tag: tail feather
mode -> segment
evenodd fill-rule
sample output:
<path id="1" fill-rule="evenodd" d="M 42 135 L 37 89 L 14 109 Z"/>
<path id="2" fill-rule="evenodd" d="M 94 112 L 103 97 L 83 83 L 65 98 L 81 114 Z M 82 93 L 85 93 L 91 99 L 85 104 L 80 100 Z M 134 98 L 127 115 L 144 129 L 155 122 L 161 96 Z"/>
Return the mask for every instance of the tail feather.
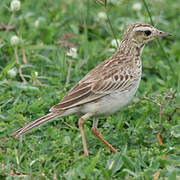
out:
<path id="1" fill-rule="evenodd" d="M 57 117 L 59 117 L 62 115 L 58 113 L 50 113 L 30 123 L 19 129 L 11 134 L 11 136 L 19 136 L 24 134 L 28 132 L 34 128 L 46 123 L 53 119 Z"/>

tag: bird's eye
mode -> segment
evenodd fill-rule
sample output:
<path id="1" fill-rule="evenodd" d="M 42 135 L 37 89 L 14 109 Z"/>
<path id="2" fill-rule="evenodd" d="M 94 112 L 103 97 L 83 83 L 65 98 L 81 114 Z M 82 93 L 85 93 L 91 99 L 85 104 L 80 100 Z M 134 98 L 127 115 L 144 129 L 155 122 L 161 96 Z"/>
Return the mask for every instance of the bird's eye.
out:
<path id="1" fill-rule="evenodd" d="M 144 35 L 148 36 L 152 33 L 151 32 L 150 30 L 147 30 L 143 32 L 146 34 Z"/>

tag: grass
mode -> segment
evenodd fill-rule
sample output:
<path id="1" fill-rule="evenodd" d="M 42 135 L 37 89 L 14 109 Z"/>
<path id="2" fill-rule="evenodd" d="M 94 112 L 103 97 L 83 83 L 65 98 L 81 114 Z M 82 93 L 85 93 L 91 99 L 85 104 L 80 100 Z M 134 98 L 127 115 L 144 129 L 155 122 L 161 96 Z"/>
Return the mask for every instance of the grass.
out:
<path id="1" fill-rule="evenodd" d="M 180 36 L 179 31 L 180 15 L 179 0 L 151 1 L 108 1 L 106 8 L 94 1 L 57 0 L 37 1 L 21 1 L 21 10 L 16 13 L 12 25 L 22 40 L 18 47 L 11 46 L 10 39 L 16 33 L 10 30 L 5 37 L 5 31 L 0 31 L 1 42 L 0 47 L 0 179 L 86 179 L 110 179 L 165 180 L 174 180 L 180 178 L 180 148 L 179 144 L 180 132 L 179 109 L 180 99 L 179 94 L 180 80 L 179 76 L 180 58 L 179 48 L 180 44 Z M 84 127 L 90 155 L 82 160 L 83 150 L 81 138 L 77 123 L 79 116 L 71 116 L 53 121 L 16 140 L 9 136 L 9 134 L 29 122 L 48 113 L 49 108 L 60 101 L 67 91 L 89 71 L 103 60 L 112 55 L 111 41 L 116 35 L 119 40 L 127 26 L 133 22 L 152 22 L 160 29 L 172 33 L 173 37 L 149 43 L 143 51 L 143 76 L 139 89 L 131 103 L 120 112 L 111 116 L 100 118 L 99 129 L 105 138 L 121 153 L 114 155 L 91 134 L 92 119 L 87 120 Z M 9 10 L 11 0 L 1 0 L 0 13 L 0 22 L 7 25 L 13 13 Z M 62 36 L 68 44 L 76 47 L 78 51 L 78 59 L 71 59 L 65 55 L 68 48 L 60 46 L 55 42 L 62 40 Z M 69 86 L 65 86 L 69 63 L 72 60 L 72 68 Z M 111 26 L 107 19 L 98 19 L 98 12 L 106 12 L 110 20 Z M 138 10 L 133 9 L 133 5 L 139 2 L 142 8 Z M 67 33 L 73 35 L 73 39 L 67 39 Z M 21 68 L 22 76 L 18 73 Z M 70 128 L 63 122 L 69 123 Z M 23 82 L 22 75 L 27 82 Z"/>

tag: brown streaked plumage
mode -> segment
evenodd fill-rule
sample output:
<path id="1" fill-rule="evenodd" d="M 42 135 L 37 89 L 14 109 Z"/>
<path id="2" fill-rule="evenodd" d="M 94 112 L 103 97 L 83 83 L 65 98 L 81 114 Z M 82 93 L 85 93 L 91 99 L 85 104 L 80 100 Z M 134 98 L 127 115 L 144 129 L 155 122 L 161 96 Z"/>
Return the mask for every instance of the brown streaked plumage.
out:
<path id="1" fill-rule="evenodd" d="M 32 129 L 41 125 L 57 117 L 62 117 L 74 114 L 83 114 L 83 116 L 79 119 L 78 124 L 81 132 L 84 150 L 84 156 L 88 155 L 88 151 L 83 128 L 83 123 L 87 118 L 94 117 L 93 125 L 92 130 L 93 134 L 105 144 L 113 153 L 119 152 L 111 146 L 99 133 L 97 129 L 98 121 L 98 116 L 101 115 L 111 114 L 119 110 L 123 107 L 131 100 L 135 93 L 139 85 L 141 77 L 142 71 L 141 58 L 141 54 L 145 44 L 149 41 L 154 39 L 158 37 L 169 36 L 170 34 L 160 31 L 152 26 L 148 24 L 140 23 L 134 23 L 128 27 L 123 36 L 123 38 L 119 48 L 116 53 L 105 61 L 100 64 L 92 70 L 78 83 L 76 84 L 62 100 L 60 103 L 54 106 L 50 109 L 50 113 L 28 124 L 22 128 L 11 134 L 17 136 L 24 134 Z"/>

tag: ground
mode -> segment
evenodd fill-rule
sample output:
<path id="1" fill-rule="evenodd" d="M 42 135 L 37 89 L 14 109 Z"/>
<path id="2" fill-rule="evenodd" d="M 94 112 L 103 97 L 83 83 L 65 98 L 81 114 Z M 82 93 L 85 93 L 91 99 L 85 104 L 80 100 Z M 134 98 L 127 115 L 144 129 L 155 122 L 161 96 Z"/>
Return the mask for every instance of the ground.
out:
<path id="1" fill-rule="evenodd" d="M 107 1 L 104 6 L 103 0 L 92 1 L 88 0 L 84 1 L 74 0 L 21 1 L 21 9 L 13 14 L 10 8 L 11 0 L 1 0 L 0 13 L 0 132 L 0 179 L 86 179 L 113 179 L 162 180 L 166 179 L 173 180 L 180 178 L 180 105 L 180 98 L 179 94 L 180 80 L 179 72 L 180 62 L 180 54 L 179 50 L 180 44 L 180 2 L 176 0 L 128 1 L 124 0 L 120 1 L 116 0 Z M 143 76 L 138 91 L 132 101 L 122 110 L 114 115 L 100 118 L 99 129 L 103 135 L 120 153 L 114 155 L 100 142 L 91 134 L 92 119 L 86 120 L 84 128 L 90 155 L 82 159 L 83 149 L 80 132 L 77 124 L 79 116 L 72 116 L 58 119 L 47 124 L 18 139 L 12 138 L 10 134 L 27 123 L 46 114 L 50 108 L 61 100 L 69 89 L 94 67 L 113 54 L 116 49 L 116 39 L 121 40 L 123 32 L 133 22 L 143 22 L 153 24 L 159 29 L 170 33 L 174 36 L 152 41 L 145 48 L 143 52 Z M 70 47 L 78 50 L 68 53 Z"/>

